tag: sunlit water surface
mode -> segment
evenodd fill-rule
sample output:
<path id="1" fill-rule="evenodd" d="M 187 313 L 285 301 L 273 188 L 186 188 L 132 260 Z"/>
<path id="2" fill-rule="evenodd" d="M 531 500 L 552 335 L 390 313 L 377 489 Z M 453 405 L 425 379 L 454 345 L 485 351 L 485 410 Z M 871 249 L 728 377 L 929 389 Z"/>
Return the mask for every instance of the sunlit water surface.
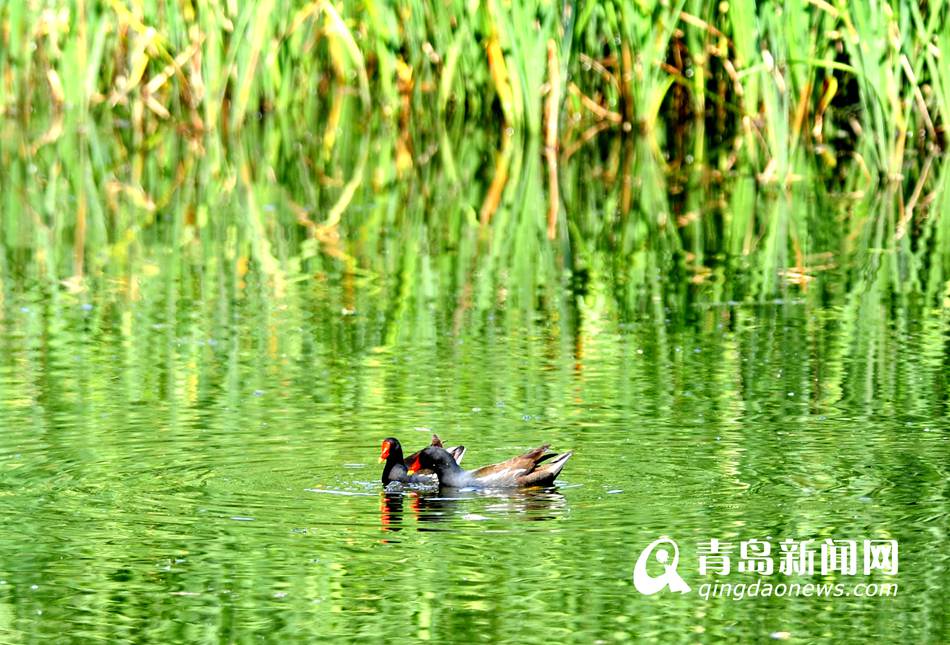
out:
<path id="1" fill-rule="evenodd" d="M 78 135 L 96 161 L 71 164 L 51 145 L 22 160 L 23 145 L 6 150 L 21 188 L 5 194 L 0 263 L 0 642 L 319 642 L 326 639 L 467 642 L 762 641 L 947 642 L 948 478 L 947 392 L 950 321 L 937 277 L 926 284 L 927 297 L 887 296 L 929 274 L 926 265 L 867 240 L 867 267 L 829 259 L 837 241 L 835 199 L 819 208 L 807 188 L 793 199 L 763 191 L 764 222 L 813 208 L 815 234 L 806 252 L 825 253 L 814 279 L 771 286 L 785 243 L 773 255 L 697 257 L 660 226 L 647 184 L 637 179 L 637 203 L 624 215 L 624 196 L 590 184 L 582 163 L 563 170 L 562 189 L 572 228 L 550 243 L 544 234 L 545 186 L 541 165 L 515 160 L 504 199 L 489 229 L 478 225 L 477 212 L 492 176 L 493 151 L 471 153 L 458 141 L 455 179 L 421 167 L 419 180 L 397 182 L 385 156 L 373 167 L 341 217 L 342 238 L 305 222 L 322 220 L 366 159 L 387 148 L 358 137 L 341 138 L 355 160 L 327 158 L 317 139 L 304 137 L 299 157 L 288 157 L 280 132 L 269 132 L 266 155 L 252 146 L 179 161 L 173 140 L 126 163 L 121 149 L 105 154 L 92 129 Z M 898 574 L 769 576 L 775 583 L 897 583 L 896 596 L 705 598 L 698 592 L 718 577 L 699 573 L 697 548 L 714 538 L 736 547 L 744 540 L 897 540 Z M 432 432 L 467 448 L 466 465 L 493 463 L 543 443 L 574 452 L 554 489 L 511 493 L 381 489 L 380 440 L 395 435 L 410 452 L 428 444 Z M 679 543 L 678 573 L 693 591 L 644 596 L 632 584 L 633 566 L 644 547 L 665 534 Z M 715 247 L 715 205 L 686 204 L 711 215 L 694 233 Z M 720 581 L 750 584 L 767 577 L 739 570 L 734 569 Z M 67 225 L 78 202 L 88 207 L 88 230 Z M 137 180 L 159 205 L 145 209 Z M 55 188 L 62 175 L 84 179 Z M 868 228 L 879 227 L 871 204 Z"/>
<path id="2" fill-rule="evenodd" d="M 938 640 L 946 611 L 947 437 L 943 419 L 945 360 L 920 355 L 919 329 L 887 332 L 893 361 L 916 353 L 912 369 L 895 371 L 897 401 L 882 406 L 862 398 L 867 388 L 848 379 L 869 372 L 849 365 L 834 310 L 816 312 L 801 305 L 724 306 L 711 330 L 673 330 L 640 322 L 582 324 L 571 340 L 541 319 L 522 329 L 500 329 L 491 321 L 464 335 L 436 321 L 437 335 L 385 344 L 383 325 L 371 312 L 324 313 L 312 326 L 305 311 L 265 311 L 253 298 L 227 326 L 207 321 L 181 303 L 117 304 L 82 296 L 20 297 L 4 303 L 0 384 L 2 493 L 0 551 L 0 626 L 5 640 L 54 640 L 66 633 L 78 639 L 165 641 L 406 637 L 440 640 L 609 641 L 657 637 L 666 640 L 813 638 L 842 633 L 857 640 L 902 631 Z M 897 597 L 700 599 L 695 545 L 712 537 L 735 542 L 744 539 L 897 539 L 900 551 Z M 468 447 L 468 464 L 491 463 L 543 442 L 576 452 L 553 490 L 508 493 L 381 489 L 377 459 L 381 438 L 396 434 L 410 451 L 427 443 L 431 432 Z M 692 594 L 640 595 L 630 581 L 639 550 L 662 534 L 678 539 L 682 552 L 679 572 L 694 589 Z M 755 576 L 733 572 L 725 581 L 752 582 Z"/>

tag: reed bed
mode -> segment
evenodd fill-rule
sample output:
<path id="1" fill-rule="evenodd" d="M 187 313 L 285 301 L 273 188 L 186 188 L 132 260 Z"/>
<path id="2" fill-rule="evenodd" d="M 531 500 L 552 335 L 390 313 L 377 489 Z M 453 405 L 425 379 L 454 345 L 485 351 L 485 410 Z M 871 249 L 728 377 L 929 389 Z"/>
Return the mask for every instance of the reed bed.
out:
<path id="1" fill-rule="evenodd" d="M 0 109 L 7 117 L 0 139 L 2 226 L 0 276 L 60 285 L 72 294 L 107 283 L 134 299 L 143 281 L 202 270 L 202 278 L 235 290 L 254 275 L 278 295 L 289 294 L 305 276 L 344 279 L 341 310 L 354 309 L 361 288 L 403 301 L 451 287 L 458 319 L 500 303 L 520 303 L 529 310 L 555 302 L 564 286 L 584 292 L 595 276 L 620 311 L 663 313 L 654 303 L 685 313 L 694 304 L 847 292 L 854 302 L 873 292 L 889 303 L 918 298 L 928 306 L 945 307 L 950 277 L 950 173 L 942 162 L 950 104 L 948 2 L 913 3 L 777 2 L 437 2 L 161 2 L 0 0 Z M 389 292 L 396 275 L 403 291 Z"/>
<path id="2" fill-rule="evenodd" d="M 824 169 L 847 157 L 888 178 L 900 175 L 912 156 L 944 150 L 950 102 L 948 2 L 733 1 L 551 2 L 545 0 L 417 3 L 264 1 L 245 4 L 228 0 L 157 2 L 110 0 L 5 0 L 1 4 L 0 109 L 27 122 L 59 110 L 93 118 L 107 112 L 131 122 L 133 132 L 144 138 L 164 121 L 197 132 L 229 132 L 271 112 L 310 120 L 325 113 L 334 90 L 341 86 L 361 97 L 363 111 L 382 114 L 396 127 L 413 129 L 460 119 L 487 123 L 499 119 L 508 127 L 541 133 L 548 112 L 560 151 L 565 155 L 604 133 L 641 133 L 665 157 L 680 161 L 687 151 L 676 149 L 684 128 L 704 135 L 691 138 L 690 158 L 726 169 L 748 162 L 765 181 L 795 182 L 801 156 Z M 330 111 L 329 126 L 341 116 Z"/>

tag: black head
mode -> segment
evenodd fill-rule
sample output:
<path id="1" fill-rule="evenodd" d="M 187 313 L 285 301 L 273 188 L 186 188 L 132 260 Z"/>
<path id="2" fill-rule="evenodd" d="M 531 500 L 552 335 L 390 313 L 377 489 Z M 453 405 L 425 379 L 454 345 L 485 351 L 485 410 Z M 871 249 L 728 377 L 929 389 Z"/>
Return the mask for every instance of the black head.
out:
<path id="1" fill-rule="evenodd" d="M 402 463 L 404 458 L 400 442 L 395 437 L 390 437 L 383 440 L 381 446 L 380 462 L 389 462 Z"/>
<path id="2" fill-rule="evenodd" d="M 431 470 L 437 473 L 443 473 L 459 468 L 451 454 L 443 448 L 438 446 L 430 445 L 420 452 L 412 464 L 407 464 L 410 474 L 423 469 Z"/>
<path id="3" fill-rule="evenodd" d="M 385 462 L 382 478 L 383 484 L 386 484 L 393 478 L 394 470 L 405 472 L 404 457 L 401 445 L 397 439 L 391 437 L 383 440 L 381 447 L 380 462 Z"/>

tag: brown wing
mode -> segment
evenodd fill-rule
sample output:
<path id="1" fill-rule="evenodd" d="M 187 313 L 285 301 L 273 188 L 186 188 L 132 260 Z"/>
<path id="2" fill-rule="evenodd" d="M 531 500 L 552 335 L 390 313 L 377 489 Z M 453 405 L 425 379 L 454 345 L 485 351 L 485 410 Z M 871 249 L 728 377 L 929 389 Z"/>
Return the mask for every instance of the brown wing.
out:
<path id="1" fill-rule="evenodd" d="M 532 472 L 544 456 L 550 445 L 546 444 L 506 461 L 480 468 L 472 472 L 472 477 L 490 483 L 511 483 Z"/>

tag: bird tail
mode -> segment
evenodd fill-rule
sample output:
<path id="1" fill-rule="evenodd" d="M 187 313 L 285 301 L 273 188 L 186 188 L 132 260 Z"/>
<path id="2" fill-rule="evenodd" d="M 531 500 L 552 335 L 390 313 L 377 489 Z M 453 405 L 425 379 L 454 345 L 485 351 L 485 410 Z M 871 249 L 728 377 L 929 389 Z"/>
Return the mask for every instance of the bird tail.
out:
<path id="1" fill-rule="evenodd" d="M 447 448 L 447 450 L 452 456 L 457 464 L 461 462 L 463 458 L 466 451 L 465 446 L 458 446 Z"/>
<path id="2" fill-rule="evenodd" d="M 552 484 L 573 454 L 573 450 L 563 453 L 544 457 L 546 462 L 524 477 L 524 485 L 548 485 Z"/>

